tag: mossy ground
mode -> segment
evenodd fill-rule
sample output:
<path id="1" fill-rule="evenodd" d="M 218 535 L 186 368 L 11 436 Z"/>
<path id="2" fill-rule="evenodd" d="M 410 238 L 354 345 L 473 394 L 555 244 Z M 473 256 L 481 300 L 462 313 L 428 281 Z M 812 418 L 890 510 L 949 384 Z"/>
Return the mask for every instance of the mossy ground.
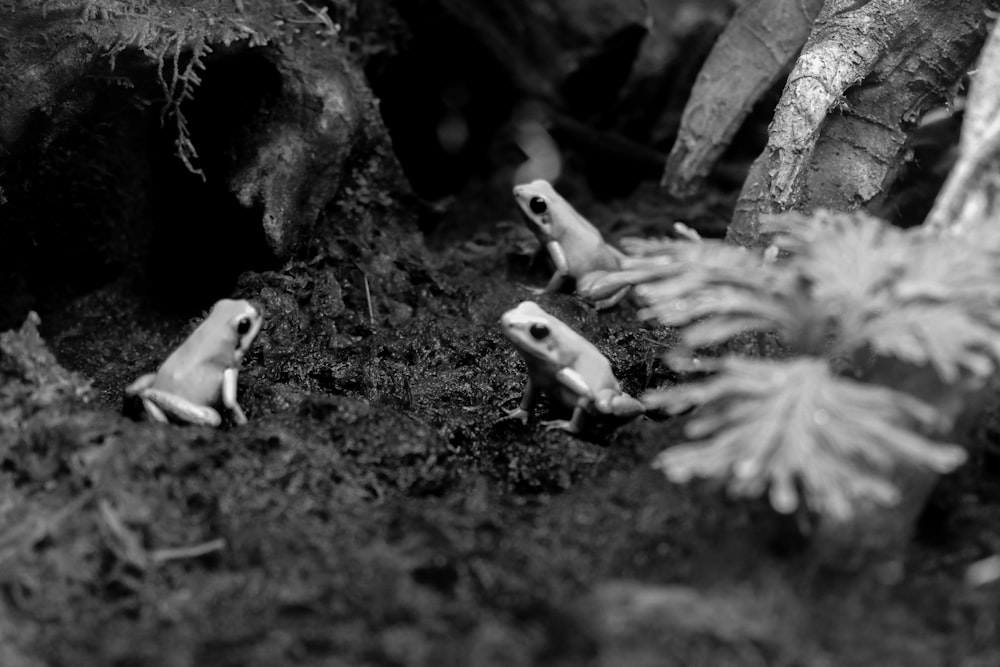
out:
<path id="1" fill-rule="evenodd" d="M 655 453 L 680 439 L 679 422 L 645 419 L 600 436 L 582 438 L 498 419 L 518 401 L 524 366 L 495 325 L 501 313 L 530 295 L 524 284 L 541 284 L 508 230 L 454 235 L 427 251 L 411 232 L 386 224 L 378 246 L 398 250 L 353 261 L 329 257 L 241 277 L 236 294 L 263 301 L 268 318 L 240 376 L 240 400 L 251 421 L 244 427 L 217 430 L 138 422 L 121 415 L 121 387 L 152 368 L 189 332 L 193 320 L 164 313 L 122 280 L 45 315 L 41 330 L 61 364 L 93 382 L 94 393 L 41 398 L 27 384 L 9 384 L 4 406 L 24 408 L 1 441 L 0 638 L 4 665 L 665 665 L 993 665 L 1000 653 L 993 629 L 999 620 L 996 585 L 970 590 L 961 581 L 966 564 L 1000 549 L 995 471 L 984 453 L 939 492 L 894 581 L 819 564 L 807 540 L 761 505 L 728 501 L 711 488 L 672 486 L 648 465 Z M 601 315 L 569 294 L 540 297 L 542 305 L 583 332 L 607 353 L 626 389 L 634 394 L 671 378 L 656 359 L 672 336 L 637 324 L 629 307 Z M 479 210 L 478 221 L 512 218 L 511 210 Z M 340 251 L 351 248 L 352 232 L 343 229 Z M 606 211 L 596 219 L 606 227 L 614 215 Z M 985 421 L 979 439 L 993 437 Z"/>

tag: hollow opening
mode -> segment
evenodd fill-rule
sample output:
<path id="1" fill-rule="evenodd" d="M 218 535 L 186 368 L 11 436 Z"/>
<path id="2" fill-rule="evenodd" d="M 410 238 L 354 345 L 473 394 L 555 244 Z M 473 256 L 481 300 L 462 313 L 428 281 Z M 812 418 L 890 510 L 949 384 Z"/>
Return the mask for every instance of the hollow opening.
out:
<path id="1" fill-rule="evenodd" d="M 150 292 L 162 306 L 179 311 L 201 310 L 232 291 L 241 272 L 274 268 L 279 264 L 267 244 L 259 209 L 243 207 L 228 187 L 229 177 L 247 158 L 247 152 L 253 148 L 252 133 L 281 95 L 281 75 L 264 55 L 248 49 L 234 53 L 224 53 L 209 59 L 194 97 L 180 108 L 198 155 L 191 163 L 205 175 L 193 173 L 176 154 L 177 128 L 175 119 L 168 119 L 162 130 L 154 134 L 157 146 L 152 153 L 152 232 L 146 275 Z"/>
<path id="2" fill-rule="evenodd" d="M 226 186 L 226 175 L 239 163 L 255 118 L 262 116 L 281 92 L 280 75 L 264 55 L 248 49 L 222 49 L 207 62 L 202 82 L 181 108 L 205 178 L 190 172 L 176 154 L 177 120 L 169 116 L 161 120 L 164 98 L 155 68 L 142 53 L 120 53 L 116 68 L 98 67 L 87 80 L 91 88 L 84 96 L 73 90 L 72 98 L 86 100 L 86 112 L 62 109 L 35 118 L 13 158 L 5 161 L 2 186 L 7 199 L 0 222 L 0 330 L 19 325 L 30 309 L 47 316 L 87 293 L 122 280 L 125 288 L 149 295 L 158 307 L 181 313 L 196 313 L 231 292 L 241 271 L 267 269 L 278 265 L 264 238 L 260 212 L 242 207 Z"/>

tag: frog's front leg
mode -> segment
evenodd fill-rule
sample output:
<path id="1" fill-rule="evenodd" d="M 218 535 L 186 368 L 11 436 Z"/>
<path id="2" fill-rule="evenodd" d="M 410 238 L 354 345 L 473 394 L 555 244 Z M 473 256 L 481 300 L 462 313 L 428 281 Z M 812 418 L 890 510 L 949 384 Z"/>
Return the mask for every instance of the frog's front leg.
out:
<path id="1" fill-rule="evenodd" d="M 549 241 L 546 245 L 546 249 L 555 267 L 555 271 L 549 281 L 545 288 L 531 290 L 535 294 L 541 294 L 557 292 L 565 281 L 569 275 L 569 265 L 562 247 L 560 243 L 556 241 Z"/>
<path id="2" fill-rule="evenodd" d="M 206 425 L 216 427 L 221 424 L 221 417 L 216 410 L 208 406 L 199 405 L 175 394 L 154 388 L 140 390 L 139 395 L 148 414 L 155 420 L 165 423 L 169 421 L 168 417 L 172 417 L 176 420 L 198 425 Z"/>
<path id="3" fill-rule="evenodd" d="M 248 421 L 243 411 L 237 401 L 237 391 L 238 369 L 234 368 L 228 368 L 223 372 L 222 387 L 222 402 L 232 413 L 234 422 L 239 425 L 244 425 Z"/>
<path id="4" fill-rule="evenodd" d="M 521 423 L 526 425 L 538 398 L 539 392 L 538 386 L 529 377 L 524 388 L 521 400 L 518 408 L 508 411 L 503 419 L 519 419 Z"/>

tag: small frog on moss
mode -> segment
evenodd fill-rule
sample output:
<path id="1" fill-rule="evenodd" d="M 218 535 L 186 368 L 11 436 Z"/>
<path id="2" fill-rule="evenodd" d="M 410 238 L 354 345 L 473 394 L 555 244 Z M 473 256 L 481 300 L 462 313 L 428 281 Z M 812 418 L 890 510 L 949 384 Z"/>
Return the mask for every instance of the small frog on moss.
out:
<path id="1" fill-rule="evenodd" d="M 507 418 L 515 418 L 526 424 L 541 392 L 574 412 L 571 419 L 545 422 L 546 428 L 559 428 L 574 433 L 582 431 L 593 421 L 608 423 L 624 423 L 644 414 L 643 404 L 623 391 L 607 359 L 596 347 L 567 325 L 531 301 L 525 301 L 501 316 L 501 330 L 524 358 L 528 371 L 528 378 L 519 407 L 508 413 Z"/>
<path id="2" fill-rule="evenodd" d="M 263 321 L 263 307 L 251 301 L 223 299 L 216 303 L 207 317 L 183 343 L 167 358 L 156 372 L 143 375 L 125 389 L 126 397 L 139 396 L 149 418 L 162 422 L 172 421 L 202 425 L 219 426 L 223 420 L 214 406 L 221 405 L 229 410 L 236 424 L 245 424 L 247 419 L 236 398 L 238 373 L 243 357 L 261 328 Z"/>
<path id="3" fill-rule="evenodd" d="M 515 186 L 513 193 L 527 224 L 546 250 L 556 270 L 546 287 L 534 292 L 538 294 L 555 292 L 570 278 L 578 281 L 586 275 L 596 271 L 616 271 L 622 268 L 626 257 L 620 251 L 605 242 L 600 232 L 580 214 L 544 180 L 536 180 L 528 183 Z M 600 309 L 611 307 L 627 295 L 630 288 L 626 286 L 610 296 L 594 303 Z"/>

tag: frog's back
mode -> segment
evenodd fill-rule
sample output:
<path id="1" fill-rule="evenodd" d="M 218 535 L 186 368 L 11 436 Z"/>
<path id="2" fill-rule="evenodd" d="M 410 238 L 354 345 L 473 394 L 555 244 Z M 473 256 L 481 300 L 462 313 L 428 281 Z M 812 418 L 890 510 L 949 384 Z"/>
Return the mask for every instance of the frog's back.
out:
<path id="1" fill-rule="evenodd" d="M 173 352 L 157 371 L 153 386 L 158 389 L 172 393 L 200 405 L 209 405 L 218 401 L 220 396 L 224 366 L 197 352 L 197 346 L 189 345 L 189 341 Z"/>
<path id="2" fill-rule="evenodd" d="M 612 370 L 610 362 L 596 347 L 588 343 L 591 347 L 579 356 L 574 367 L 584 378 L 589 386 L 594 390 L 605 389 L 619 389 L 620 385 Z"/>
<path id="3" fill-rule="evenodd" d="M 564 234 L 560 241 L 564 247 L 570 274 L 578 278 L 593 271 L 601 270 L 612 271 L 620 268 L 622 254 L 607 243 L 598 229 L 566 202 L 561 202 L 566 208 L 566 215 L 571 216 L 574 221 L 571 233 Z"/>

